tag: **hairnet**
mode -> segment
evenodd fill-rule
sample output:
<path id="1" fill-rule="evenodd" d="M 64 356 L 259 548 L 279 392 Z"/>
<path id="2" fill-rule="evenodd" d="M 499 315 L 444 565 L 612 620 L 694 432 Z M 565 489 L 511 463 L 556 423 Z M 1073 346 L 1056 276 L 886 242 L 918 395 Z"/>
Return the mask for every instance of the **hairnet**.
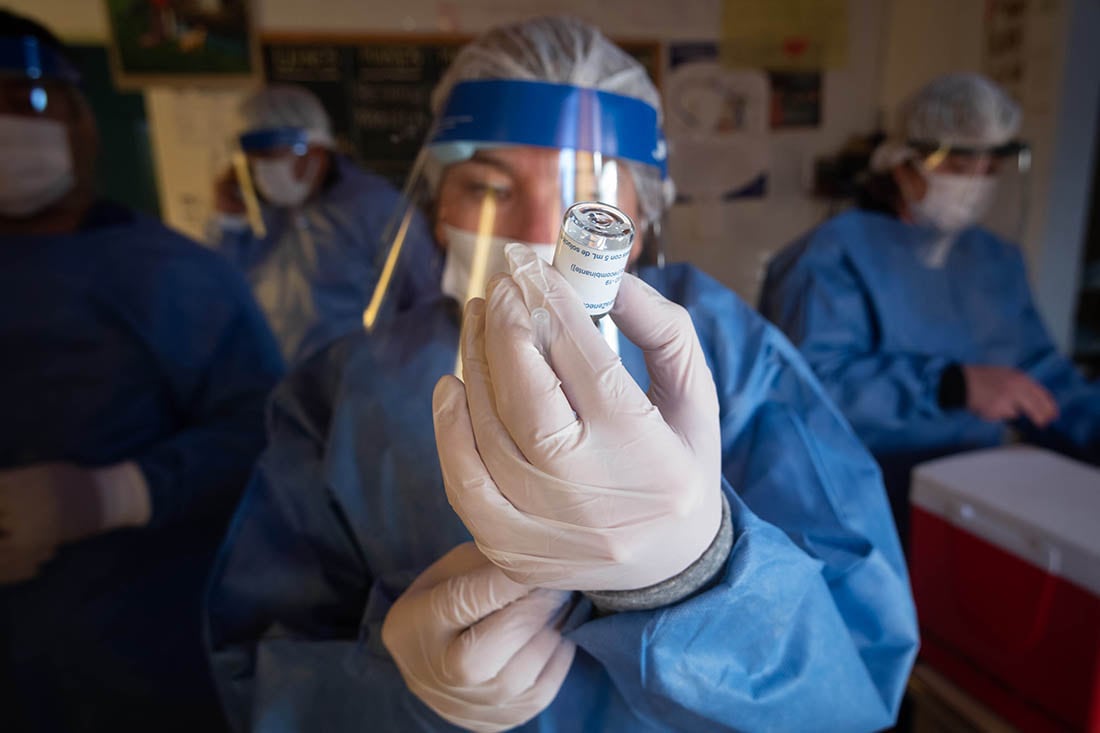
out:
<path id="1" fill-rule="evenodd" d="M 511 79 L 550 82 L 597 89 L 639 99 L 657 110 L 659 120 L 661 115 L 661 97 L 643 66 L 592 26 L 578 19 L 569 17 L 543 17 L 503 26 L 490 30 L 463 48 L 433 91 L 431 102 L 433 114 L 438 115 L 455 84 L 461 81 L 491 79 Z M 672 182 L 662 181 L 658 173 L 638 164 L 628 163 L 638 194 L 640 207 L 645 218 L 651 222 L 657 219 L 671 200 Z"/>
<path id="2" fill-rule="evenodd" d="M 938 77 L 917 92 L 904 103 L 901 110 L 902 132 L 907 141 L 932 142 L 949 147 L 992 148 L 1009 143 L 1019 130 L 1021 115 L 1019 106 L 998 86 L 982 75 L 971 73 L 958 73 Z"/>
<path id="3" fill-rule="evenodd" d="M 244 131 L 284 127 L 300 128 L 306 131 L 309 142 L 330 147 L 334 144 L 330 119 L 323 106 L 314 94 L 302 87 L 294 85 L 268 85 L 252 93 L 242 101 L 239 111 Z"/>

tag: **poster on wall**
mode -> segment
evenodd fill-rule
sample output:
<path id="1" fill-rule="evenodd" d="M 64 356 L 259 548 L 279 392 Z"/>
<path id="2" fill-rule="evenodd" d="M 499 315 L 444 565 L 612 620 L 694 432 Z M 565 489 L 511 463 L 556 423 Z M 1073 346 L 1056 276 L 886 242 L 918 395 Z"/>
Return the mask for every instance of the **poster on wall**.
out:
<path id="1" fill-rule="evenodd" d="M 670 148 L 670 173 L 677 186 L 677 203 L 722 202 L 763 197 L 767 191 L 769 160 L 768 134 L 770 110 L 768 79 L 764 72 L 754 69 L 727 69 L 719 63 L 716 43 L 673 43 L 669 48 L 669 68 L 665 85 L 665 126 Z"/>
<path id="2" fill-rule="evenodd" d="M 779 70 L 818 70 L 844 67 L 847 63 L 848 47 L 848 0 L 724 0 L 722 10 L 722 31 L 721 60 L 728 67 L 760 67 Z"/>
<path id="3" fill-rule="evenodd" d="M 152 85 L 236 85 L 260 79 L 260 69 L 258 48 L 253 31 L 253 10 L 250 0 L 102 0 L 109 31 L 112 67 L 116 85 L 120 88 L 139 88 Z"/>
<path id="4" fill-rule="evenodd" d="M 795 128 L 816 128 L 822 124 L 822 73 L 818 71 L 778 71 L 770 70 L 768 74 L 770 89 L 770 127 L 774 129 Z"/>

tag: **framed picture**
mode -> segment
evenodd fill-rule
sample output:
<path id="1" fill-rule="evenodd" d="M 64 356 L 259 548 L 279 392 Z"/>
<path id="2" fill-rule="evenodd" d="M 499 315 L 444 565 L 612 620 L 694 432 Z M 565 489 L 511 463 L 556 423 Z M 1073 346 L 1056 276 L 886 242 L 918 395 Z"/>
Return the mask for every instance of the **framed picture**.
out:
<path id="1" fill-rule="evenodd" d="M 261 76 L 260 56 L 253 25 L 253 9 L 251 0 L 102 0 L 110 33 L 110 51 L 113 75 L 117 86 L 124 89 L 140 88 L 149 85 L 200 85 L 205 86 L 236 85 L 259 80 Z"/>

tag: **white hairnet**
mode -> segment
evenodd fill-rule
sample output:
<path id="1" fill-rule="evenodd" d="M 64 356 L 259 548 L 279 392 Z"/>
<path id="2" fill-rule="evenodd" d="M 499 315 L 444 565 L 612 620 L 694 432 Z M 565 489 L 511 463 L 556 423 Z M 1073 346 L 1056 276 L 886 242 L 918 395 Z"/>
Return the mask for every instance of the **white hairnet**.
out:
<path id="1" fill-rule="evenodd" d="M 998 86 L 982 75 L 971 73 L 957 73 L 939 77 L 918 91 L 902 105 L 901 119 L 903 136 L 909 141 L 932 142 L 951 147 L 990 148 L 1005 144 L 1014 138 L 1020 128 L 1021 112 L 1019 106 Z"/>
<path id="2" fill-rule="evenodd" d="M 578 19 L 569 17 L 542 17 L 492 29 L 473 41 L 461 50 L 432 93 L 431 104 L 433 114 L 438 115 L 454 86 L 461 81 L 484 79 L 515 79 L 567 84 L 606 91 L 642 100 L 655 109 L 661 119 L 661 97 L 643 66 L 592 26 Z M 672 182 L 662 182 L 658 172 L 630 161 L 629 166 L 637 188 L 640 208 L 647 221 L 655 221 L 671 201 Z"/>
<path id="3" fill-rule="evenodd" d="M 300 86 L 283 84 L 266 86 L 248 95 L 241 103 L 239 112 L 244 131 L 281 127 L 291 127 L 305 129 L 310 142 L 329 147 L 334 145 L 330 119 L 322 104 L 313 93 Z"/>

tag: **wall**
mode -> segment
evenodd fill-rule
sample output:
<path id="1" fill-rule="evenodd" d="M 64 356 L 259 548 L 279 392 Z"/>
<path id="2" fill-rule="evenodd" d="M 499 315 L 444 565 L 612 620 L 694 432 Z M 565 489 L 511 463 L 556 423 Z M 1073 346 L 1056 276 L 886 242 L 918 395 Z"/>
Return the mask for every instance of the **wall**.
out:
<path id="1" fill-rule="evenodd" d="M 775 133 L 772 138 L 772 195 L 762 201 L 733 204 L 716 219 L 679 211 L 671 223 L 673 256 L 693 259 L 753 302 L 760 261 L 828 213 L 805 194 L 808 165 L 814 156 L 832 152 L 850 135 L 871 130 L 881 114 L 892 112 L 898 101 L 926 80 L 951 69 L 981 69 L 985 0 L 851 0 L 849 37 L 852 43 L 846 68 L 826 73 L 824 124 L 817 130 Z M 1031 266 L 1037 301 L 1060 345 L 1068 344 L 1078 274 L 1097 107 L 1096 69 L 1100 67 L 1100 46 L 1087 36 L 1100 25 L 1097 0 L 1029 0 L 1044 18 L 1035 31 L 1029 28 L 1028 51 L 1035 62 L 1030 66 L 1024 131 L 1036 151 L 1028 186 L 1029 220 L 1022 242 Z M 258 22 L 262 31 L 474 31 L 536 13 L 570 12 L 599 24 L 612 36 L 708 40 L 717 34 L 722 0 L 686 0 L 682 2 L 607 0 L 598 4 L 585 0 L 405 0 L 399 4 L 357 0 L 259 0 Z M 99 3 L 58 0 L 19 0 L 11 5 L 40 18 L 67 38 L 102 39 L 106 32 Z"/>

